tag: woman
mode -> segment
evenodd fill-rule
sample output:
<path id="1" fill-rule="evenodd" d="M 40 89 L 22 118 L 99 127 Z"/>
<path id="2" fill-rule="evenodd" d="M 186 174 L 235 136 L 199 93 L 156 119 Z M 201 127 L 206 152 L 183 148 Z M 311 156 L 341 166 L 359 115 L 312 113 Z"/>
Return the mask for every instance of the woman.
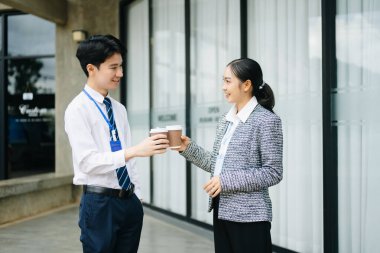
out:
<path id="1" fill-rule="evenodd" d="M 271 234 L 272 206 L 268 191 L 268 187 L 275 185 L 282 180 L 282 136 L 281 119 L 272 111 L 275 103 L 273 93 L 269 85 L 264 82 L 261 68 L 257 62 L 251 59 L 244 58 L 235 60 L 228 64 L 225 70 L 223 80 L 223 89 L 227 102 L 234 104 L 228 113 L 222 116 L 218 124 L 216 136 L 212 153 L 206 151 L 185 136 L 182 136 L 182 144 L 178 151 L 189 161 L 204 170 L 211 173 L 211 179 L 204 185 L 204 189 L 210 196 L 209 212 L 214 209 L 213 217 L 215 252 L 241 253 L 246 252 L 272 252 Z"/>

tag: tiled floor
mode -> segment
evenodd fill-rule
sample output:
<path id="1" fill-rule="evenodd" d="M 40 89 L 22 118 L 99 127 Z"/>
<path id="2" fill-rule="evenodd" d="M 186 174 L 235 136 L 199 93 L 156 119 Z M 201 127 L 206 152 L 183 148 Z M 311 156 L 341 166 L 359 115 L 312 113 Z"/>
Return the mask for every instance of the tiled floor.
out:
<path id="1" fill-rule="evenodd" d="M 0 253 L 32 253 L 36 252 L 41 253 L 69 253 L 82 252 L 79 239 L 79 229 L 77 225 L 78 209 L 77 205 L 66 208 L 30 219 L 0 227 Z M 144 217 L 144 224 L 140 244 L 139 253 L 169 253 L 173 252 L 188 253 L 198 253 L 196 252 L 209 253 L 214 252 L 213 247 L 213 243 L 210 239 L 211 232 L 206 230 L 201 233 L 194 233 L 160 219 L 155 218 L 148 210 Z"/>

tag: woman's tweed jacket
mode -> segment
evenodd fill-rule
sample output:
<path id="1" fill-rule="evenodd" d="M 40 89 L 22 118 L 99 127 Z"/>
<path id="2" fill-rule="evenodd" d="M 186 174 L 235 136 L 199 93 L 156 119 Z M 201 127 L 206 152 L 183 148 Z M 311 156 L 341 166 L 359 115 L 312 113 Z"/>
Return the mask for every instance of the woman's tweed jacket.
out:
<path id="1" fill-rule="evenodd" d="M 283 173 L 282 168 L 283 141 L 281 121 L 277 115 L 267 110 L 258 104 L 245 123 L 240 122 L 235 131 L 230 141 L 225 157 L 222 171 L 220 175 L 222 192 L 220 194 L 219 212 L 218 217 L 220 219 L 238 222 L 247 222 L 268 221 L 272 221 L 272 206 L 268 191 L 268 187 L 275 185 L 281 181 Z M 216 136 L 212 152 L 208 152 L 193 142 L 190 142 L 186 150 L 181 153 L 185 158 L 197 166 L 213 175 L 217 156 L 219 152 L 221 141 L 227 129 L 228 122 L 223 114 L 217 126 Z M 212 199 L 210 197 L 209 206 L 209 212 L 213 207 Z"/>

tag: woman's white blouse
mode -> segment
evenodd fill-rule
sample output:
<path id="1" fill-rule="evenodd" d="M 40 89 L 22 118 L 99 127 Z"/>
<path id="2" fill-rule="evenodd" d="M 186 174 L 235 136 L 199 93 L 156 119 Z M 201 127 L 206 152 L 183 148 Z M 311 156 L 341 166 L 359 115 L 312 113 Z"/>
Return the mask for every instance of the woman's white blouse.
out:
<path id="1" fill-rule="evenodd" d="M 230 123 L 223 138 L 221 144 L 218 155 L 216 161 L 214 173 L 214 176 L 218 176 L 221 172 L 223 167 L 224 158 L 230 141 L 236 129 L 240 122 L 245 122 L 254 109 L 258 103 L 256 97 L 252 97 L 250 101 L 237 113 L 236 105 L 233 106 L 226 115 L 226 120 Z"/>

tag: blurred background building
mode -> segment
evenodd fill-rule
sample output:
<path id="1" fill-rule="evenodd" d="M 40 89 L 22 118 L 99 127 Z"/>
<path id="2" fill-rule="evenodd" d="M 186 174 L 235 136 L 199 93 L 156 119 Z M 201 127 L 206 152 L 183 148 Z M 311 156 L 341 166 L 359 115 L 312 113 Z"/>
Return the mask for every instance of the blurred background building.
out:
<path id="1" fill-rule="evenodd" d="M 233 59 L 247 57 L 257 60 L 262 66 L 265 80 L 274 90 L 276 101 L 275 112 L 282 118 L 284 135 L 284 180 L 270 191 L 273 204 L 272 238 L 278 252 L 377 252 L 380 222 L 380 188 L 376 185 L 380 180 L 380 117 L 376 107 L 380 91 L 380 0 L 139 0 L 129 1 L 107 0 L 0 0 L 0 210 L 0 224 L 38 213 L 48 209 L 76 201 L 81 191 L 72 185 L 71 150 L 64 129 L 63 114 L 69 102 L 83 88 L 85 77 L 75 56 L 78 40 L 89 35 L 110 33 L 120 38 L 127 48 L 124 79 L 120 89 L 111 94 L 127 106 L 134 144 L 148 136 L 149 128 L 177 124 L 184 126 L 186 134 L 207 149 L 212 147 L 217 119 L 231 106 L 224 101 L 222 90 L 222 77 L 225 66 Z M 207 210 L 207 196 L 201 188 L 210 176 L 187 162 L 175 152 L 169 151 L 166 155 L 138 159 L 146 206 L 172 216 L 211 229 L 212 215 Z"/>

